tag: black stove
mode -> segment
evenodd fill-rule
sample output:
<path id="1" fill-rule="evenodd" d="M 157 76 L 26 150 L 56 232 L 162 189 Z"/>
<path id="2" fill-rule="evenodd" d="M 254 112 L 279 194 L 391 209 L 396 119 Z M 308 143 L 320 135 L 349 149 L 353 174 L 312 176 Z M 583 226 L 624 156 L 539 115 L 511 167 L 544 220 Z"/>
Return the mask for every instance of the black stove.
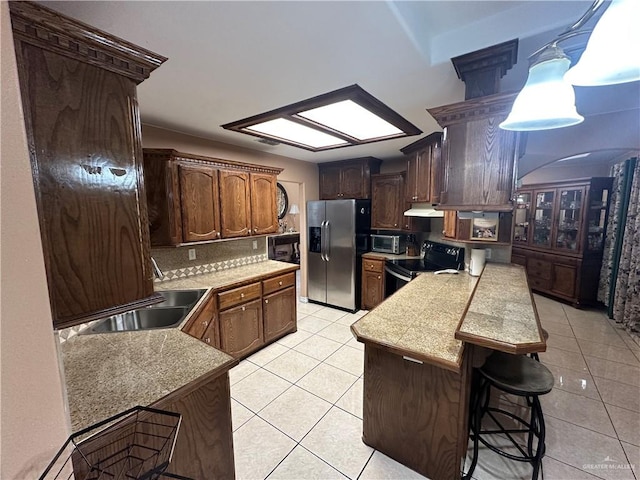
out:
<path id="1" fill-rule="evenodd" d="M 455 247 L 450 245 L 429 241 L 425 241 L 421 247 L 422 258 L 418 259 L 386 259 L 385 266 L 387 271 L 393 275 L 394 273 L 408 280 L 415 278 L 420 273 L 447 269 L 464 270 L 464 263 L 465 249 L 461 247 Z"/>

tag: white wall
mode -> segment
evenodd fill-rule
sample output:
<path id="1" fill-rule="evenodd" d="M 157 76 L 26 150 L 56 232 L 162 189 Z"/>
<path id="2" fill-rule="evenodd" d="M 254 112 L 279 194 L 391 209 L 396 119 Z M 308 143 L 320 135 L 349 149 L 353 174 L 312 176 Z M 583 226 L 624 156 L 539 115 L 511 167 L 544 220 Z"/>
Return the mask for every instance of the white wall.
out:
<path id="1" fill-rule="evenodd" d="M 1 408 L 0 478 L 10 480 L 37 479 L 69 434 L 69 417 L 64 408 L 63 388 L 58 365 L 33 186 L 17 78 L 17 72 L 7 2 L 1 1 L 1 80 L 2 86 L 0 187 L 1 191 L 0 252 L 1 277 L 0 306 Z"/>

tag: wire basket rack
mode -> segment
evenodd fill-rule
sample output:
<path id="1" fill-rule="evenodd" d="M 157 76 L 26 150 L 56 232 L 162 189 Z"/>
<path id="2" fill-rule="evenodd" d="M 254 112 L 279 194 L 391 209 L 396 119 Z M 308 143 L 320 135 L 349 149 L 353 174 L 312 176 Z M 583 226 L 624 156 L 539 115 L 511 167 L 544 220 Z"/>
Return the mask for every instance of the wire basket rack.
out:
<path id="1" fill-rule="evenodd" d="M 145 407 L 137 406 L 82 430 L 70 436 L 41 476 L 39 480 L 154 480 L 163 477 L 190 480 L 183 477 L 165 472 L 171 460 L 181 421 L 181 414 Z"/>

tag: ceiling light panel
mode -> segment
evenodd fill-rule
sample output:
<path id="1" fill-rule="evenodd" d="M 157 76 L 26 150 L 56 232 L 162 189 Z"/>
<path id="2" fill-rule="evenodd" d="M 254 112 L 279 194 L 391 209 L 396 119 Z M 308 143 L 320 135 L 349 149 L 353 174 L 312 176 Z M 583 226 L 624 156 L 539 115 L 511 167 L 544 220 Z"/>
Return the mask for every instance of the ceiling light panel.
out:
<path id="1" fill-rule="evenodd" d="M 310 120 L 318 124 L 323 125 L 357 139 L 362 141 L 385 137 L 404 136 L 404 132 L 398 128 L 350 99 L 305 111 L 296 114 Z"/>
<path id="2" fill-rule="evenodd" d="M 267 135 L 271 137 L 276 137 L 280 139 L 316 149 L 343 146 L 349 144 L 346 141 L 287 119 L 282 118 L 278 118 L 246 127 L 246 130 Z"/>
<path id="3" fill-rule="evenodd" d="M 350 86 L 234 122 L 221 125 L 226 129 L 265 138 L 276 139 L 283 143 L 313 151 L 319 151 L 374 142 L 388 139 L 422 134 L 421 130 L 354 83 Z"/>

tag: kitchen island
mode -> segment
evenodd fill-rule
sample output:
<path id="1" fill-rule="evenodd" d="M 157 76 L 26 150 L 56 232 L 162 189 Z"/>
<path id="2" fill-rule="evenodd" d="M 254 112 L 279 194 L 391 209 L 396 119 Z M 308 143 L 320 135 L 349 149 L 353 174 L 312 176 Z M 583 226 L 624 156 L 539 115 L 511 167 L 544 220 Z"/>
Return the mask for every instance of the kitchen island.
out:
<path id="1" fill-rule="evenodd" d="M 363 416 L 363 442 L 426 476 L 437 480 L 460 478 L 468 443 L 468 406 L 470 394 L 472 366 L 478 366 L 491 351 L 487 347 L 515 352 L 544 351 L 545 345 L 523 267 L 514 265 L 487 264 L 481 277 L 472 277 L 464 272 L 454 275 L 425 273 L 413 280 L 351 326 L 356 339 L 365 344 Z"/>
<path id="2" fill-rule="evenodd" d="M 181 329 L 188 324 L 204 302 L 219 289 L 234 287 L 297 270 L 298 266 L 274 261 L 264 261 L 216 272 L 156 283 L 156 290 L 195 288 L 209 289 L 178 327 L 102 334 L 74 334 L 61 343 L 60 348 L 63 365 L 72 429 L 75 432 L 136 405 L 149 406 L 182 414 L 182 423 L 169 472 L 193 478 L 235 478 L 228 370 L 238 363 L 237 359 L 185 333 Z"/>

